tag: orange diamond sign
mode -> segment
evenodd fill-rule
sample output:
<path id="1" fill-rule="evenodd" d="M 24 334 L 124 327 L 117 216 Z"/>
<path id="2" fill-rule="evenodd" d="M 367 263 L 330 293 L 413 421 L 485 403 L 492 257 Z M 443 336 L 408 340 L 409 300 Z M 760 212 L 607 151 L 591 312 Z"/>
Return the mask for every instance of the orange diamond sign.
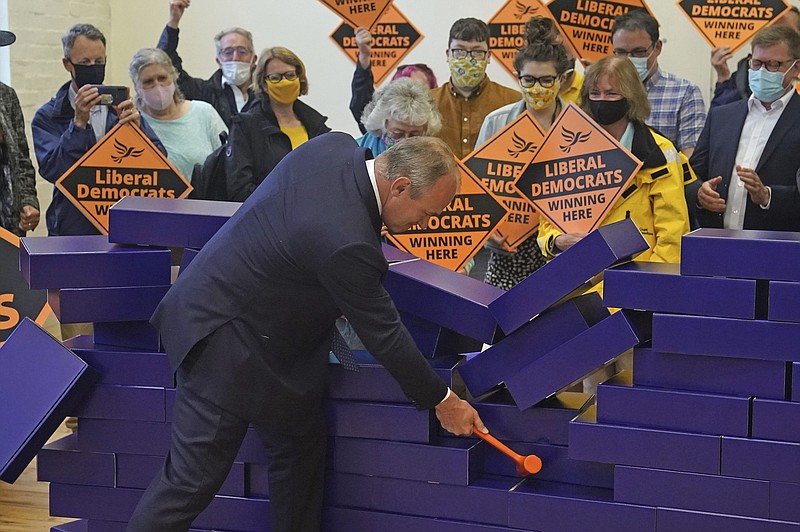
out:
<path id="1" fill-rule="evenodd" d="M 532 17 L 540 16 L 553 19 L 541 0 L 508 0 L 488 22 L 488 26 L 490 31 L 489 46 L 491 53 L 510 74 L 514 75 L 515 70 L 513 66 L 513 62 L 519 48 L 526 45 L 524 34 L 525 23 Z"/>
<path id="2" fill-rule="evenodd" d="M 588 233 L 599 226 L 616 201 L 632 180 L 642 163 L 575 105 L 570 103 L 556 120 L 529 166 L 516 182 L 516 186 L 523 196 L 530 200 L 543 217 L 563 233 Z"/>
<path id="3" fill-rule="evenodd" d="M 509 250 L 514 249 L 537 230 L 539 222 L 539 215 L 528 200 L 522 196 L 516 188 L 515 183 L 529 165 L 544 138 L 544 132 L 530 113 L 526 111 L 465 158 L 462 162 L 509 211 L 507 218 L 498 225 L 496 233 L 505 238 L 504 247 Z"/>
<path id="4" fill-rule="evenodd" d="M 19 265 L 19 237 L 0 227 L 0 344 L 1 346 L 23 318 L 27 317 L 42 326 L 51 311 L 47 303 L 47 290 L 31 290 L 21 272 Z"/>
<path id="5" fill-rule="evenodd" d="M 423 36 L 399 10 L 392 3 L 372 30 L 373 39 L 371 57 L 373 75 L 376 85 L 381 83 L 402 61 L 407 54 L 416 46 Z M 358 60 L 358 50 L 355 38 L 355 31 L 353 26 L 346 24 L 341 24 L 330 36 L 355 64 Z"/>
<path id="6" fill-rule="evenodd" d="M 325 5 L 337 14 L 346 23 L 355 28 L 363 26 L 371 29 L 374 24 L 379 20 L 381 16 L 392 3 L 392 0 L 319 0 Z"/>
<path id="7" fill-rule="evenodd" d="M 460 190 L 451 203 L 443 212 L 429 219 L 427 228 L 416 226 L 402 233 L 388 234 L 389 238 L 397 247 L 424 259 L 454 271 L 462 269 L 479 250 L 500 222 L 505 218 L 507 211 L 489 192 L 480 180 L 458 161 L 461 178 Z"/>
<path id="8" fill-rule="evenodd" d="M 678 2 L 678 6 L 695 26 L 711 47 L 728 46 L 734 52 L 748 42 L 755 33 L 774 22 L 784 14 L 791 7 L 783 0 L 760 0 L 753 2 L 729 2 L 723 3 L 718 0 L 683 0 Z"/>
<path id="9" fill-rule="evenodd" d="M 596 61 L 612 54 L 611 29 L 615 18 L 626 13 L 631 10 L 643 9 L 652 15 L 644 0 L 554 0 L 546 6 L 561 28 L 561 33 L 575 51 L 578 57 L 592 61 Z"/>
<path id="10" fill-rule="evenodd" d="M 182 198 L 188 195 L 192 188 L 188 182 L 137 126 L 129 123 L 116 125 L 57 181 L 56 185 L 101 233 L 108 234 L 108 210 L 118 200 L 128 195 L 149 197 Z"/>

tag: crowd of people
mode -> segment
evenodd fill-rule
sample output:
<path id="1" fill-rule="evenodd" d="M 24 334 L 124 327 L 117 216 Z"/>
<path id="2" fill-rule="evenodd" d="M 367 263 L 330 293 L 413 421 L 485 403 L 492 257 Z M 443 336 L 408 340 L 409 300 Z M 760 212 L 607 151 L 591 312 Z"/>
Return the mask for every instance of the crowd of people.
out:
<path id="1" fill-rule="evenodd" d="M 485 21 L 462 17 L 451 26 L 446 49 L 450 77 L 440 84 L 427 64 L 401 65 L 392 80 L 375 91 L 370 58 L 372 37 L 366 27 L 355 30 L 358 58 L 352 80 L 350 109 L 364 135 L 356 139 L 330 132 L 326 116 L 301 100 L 310 90 L 305 64 L 293 51 L 276 45 L 256 53 L 251 32 L 235 26 L 215 35 L 217 71 L 207 80 L 188 75 L 178 53 L 180 23 L 191 0 L 171 0 L 169 18 L 156 47 L 138 50 L 128 66 L 134 95 L 116 105 L 102 105 L 99 90 L 105 79 L 106 38 L 91 24 L 76 24 L 63 35 L 63 66 L 71 78 L 34 115 L 31 125 L 39 174 L 53 184 L 118 123 L 135 123 L 188 180 L 212 157 L 223 157 L 225 199 L 246 203 L 176 284 L 154 317 L 179 380 L 171 456 L 136 512 L 130 530 L 182 529 L 209 503 L 230 466 L 249 422 L 254 422 L 266 446 L 276 454 L 269 476 L 275 504 L 274 530 L 315 530 L 322 493 L 315 483 L 324 468 L 324 431 L 318 414 L 323 377 L 298 378 L 298 370 L 322 372 L 333 322 L 344 313 L 363 343 L 390 370 L 419 408 L 434 408 L 444 427 L 460 435 L 484 428 L 476 412 L 427 371 L 380 283 L 386 267 L 380 251 L 381 228 L 402 232 L 444 210 L 459 187 L 453 155 L 460 160 L 526 111 L 546 133 L 569 101 L 578 104 L 599 126 L 643 163 L 602 224 L 632 218 L 651 247 L 636 260 L 678 263 L 681 237 L 693 227 L 800 231 L 800 98 L 793 84 L 800 75 L 800 12 L 795 8 L 754 36 L 750 53 L 731 74 L 729 48 L 714 48 L 710 60 L 719 77 L 708 114 L 698 85 L 660 69 L 658 59 L 664 46 L 657 19 L 642 10 L 618 16 L 611 29 L 612 55 L 582 67 L 550 18 L 534 17 L 525 24 L 525 43 L 513 61 L 519 85 L 512 89 L 488 79 L 490 31 Z M 0 224 L 21 237 L 39 224 L 39 206 L 21 109 L 13 89 L 0 83 Z M 503 249 L 501 235 L 491 236 L 486 282 L 507 290 L 584 237 L 582 233 L 564 234 L 543 218 L 537 231 L 511 251 Z M 85 235 L 99 232 L 56 187 L 45 217 L 48 235 Z M 12 44 L 14 34 L 0 31 L 0 47 Z M 267 363 L 241 354 L 248 353 L 264 349 Z M 182 312 L 196 312 L 196 323 L 180 322 Z M 271 382 L 275 395 L 258 389 L 259 382 Z M 337 201 L 314 202 L 323 191 Z M 218 362 L 236 358 L 236 371 Z M 290 351 L 304 354 L 295 361 L 284 356 Z M 230 391 L 239 382 L 250 383 L 235 394 Z M 284 407 L 294 414 L 290 420 L 278 411 Z M 294 500 L 311 501 L 299 509 Z M 225 252 L 239 242 L 235 255 Z M 230 432 L 222 442 L 221 426 Z"/>

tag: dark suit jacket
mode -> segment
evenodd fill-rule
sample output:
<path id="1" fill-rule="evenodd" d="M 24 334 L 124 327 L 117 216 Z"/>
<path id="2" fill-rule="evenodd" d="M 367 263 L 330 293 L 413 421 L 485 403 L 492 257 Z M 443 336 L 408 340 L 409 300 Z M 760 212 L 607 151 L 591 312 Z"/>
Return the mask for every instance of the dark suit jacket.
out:
<path id="1" fill-rule="evenodd" d="M 358 147 L 349 134 L 329 133 L 310 140 L 286 156 L 178 278 L 150 320 L 160 332 L 172 367 L 194 363 L 187 355 L 193 346 L 221 327 L 229 331 L 230 343 L 202 364 L 210 394 L 233 409 L 246 408 L 248 400 L 254 403 L 273 378 L 299 396 L 321 394 L 327 364 L 331 330 L 338 315 L 345 314 L 369 351 L 391 372 L 413 403 L 420 409 L 434 407 L 445 395 L 446 387 L 417 349 L 381 282 L 389 267 L 382 254 L 379 235 L 381 224 L 377 202 L 365 165 L 366 149 Z"/>
<path id="2" fill-rule="evenodd" d="M 797 189 L 796 174 L 800 164 L 800 95 L 794 93 L 769 138 L 755 170 L 764 184 L 771 187 L 772 195 L 770 209 L 764 210 L 748 199 L 745 214 L 744 229 L 800 231 L 800 196 Z M 705 181 L 719 175 L 723 178 L 717 190 L 726 201 L 739 140 L 748 111 L 747 100 L 742 100 L 710 109 L 705 125 L 690 161 L 691 165 L 699 179 Z M 723 216 L 699 208 L 697 214 L 701 227 L 723 227 Z M 696 189 L 692 200 L 696 201 Z"/>

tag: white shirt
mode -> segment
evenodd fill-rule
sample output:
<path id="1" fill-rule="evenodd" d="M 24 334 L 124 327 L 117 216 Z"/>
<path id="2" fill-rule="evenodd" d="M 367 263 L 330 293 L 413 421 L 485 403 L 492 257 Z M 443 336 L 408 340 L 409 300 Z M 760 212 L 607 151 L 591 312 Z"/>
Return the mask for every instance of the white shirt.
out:
<path id="1" fill-rule="evenodd" d="M 238 112 L 241 112 L 242 108 L 246 104 L 247 100 L 246 96 L 248 96 L 247 91 L 243 93 L 239 87 L 235 85 L 231 84 L 223 77 L 222 80 L 222 85 L 223 89 L 227 84 L 231 87 L 235 100 Z"/>
<path id="2" fill-rule="evenodd" d="M 748 113 L 742 129 L 732 172 L 726 204 L 726 209 L 723 217 L 724 227 L 728 229 L 743 229 L 745 213 L 749 195 L 738 175 L 736 165 L 753 169 L 757 167 L 766 144 L 776 124 L 789 101 L 795 92 L 793 86 L 782 97 L 771 103 L 769 111 L 764 107 L 763 103 L 751 95 L 747 102 L 748 108 Z"/>
<path id="3" fill-rule="evenodd" d="M 375 168 L 374 170 L 375 161 L 374 159 L 370 159 L 365 161 L 367 172 L 369 176 L 372 187 L 376 198 L 379 215 L 382 215 L 382 206 L 376 179 Z"/>
<path id="4" fill-rule="evenodd" d="M 108 110 L 108 105 L 95 105 L 90 111 L 89 123 L 94 131 L 97 142 L 98 141 L 103 138 L 106 132 L 106 125 Z M 68 95 L 69 101 L 74 112 L 76 106 L 75 102 L 77 94 L 73 87 L 72 83 L 70 83 Z"/>

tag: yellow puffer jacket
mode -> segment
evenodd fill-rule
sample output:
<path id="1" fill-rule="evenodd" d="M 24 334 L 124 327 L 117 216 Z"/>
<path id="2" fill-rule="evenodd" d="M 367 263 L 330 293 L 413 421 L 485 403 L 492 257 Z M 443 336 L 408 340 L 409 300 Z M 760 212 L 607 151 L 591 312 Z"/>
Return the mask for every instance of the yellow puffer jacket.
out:
<path id="1" fill-rule="evenodd" d="M 671 142 L 643 124 L 634 122 L 634 135 L 631 152 L 643 162 L 643 166 L 603 221 L 602 226 L 627 218 L 632 218 L 651 247 L 635 259 L 641 261 L 678 263 L 680 259 L 680 249 L 681 237 L 689 231 L 689 218 L 683 187 L 696 179 L 685 156 L 677 151 Z M 559 252 L 554 247 L 555 238 L 562 233 L 542 217 L 539 228 L 538 242 L 543 254 L 549 261 Z"/>

